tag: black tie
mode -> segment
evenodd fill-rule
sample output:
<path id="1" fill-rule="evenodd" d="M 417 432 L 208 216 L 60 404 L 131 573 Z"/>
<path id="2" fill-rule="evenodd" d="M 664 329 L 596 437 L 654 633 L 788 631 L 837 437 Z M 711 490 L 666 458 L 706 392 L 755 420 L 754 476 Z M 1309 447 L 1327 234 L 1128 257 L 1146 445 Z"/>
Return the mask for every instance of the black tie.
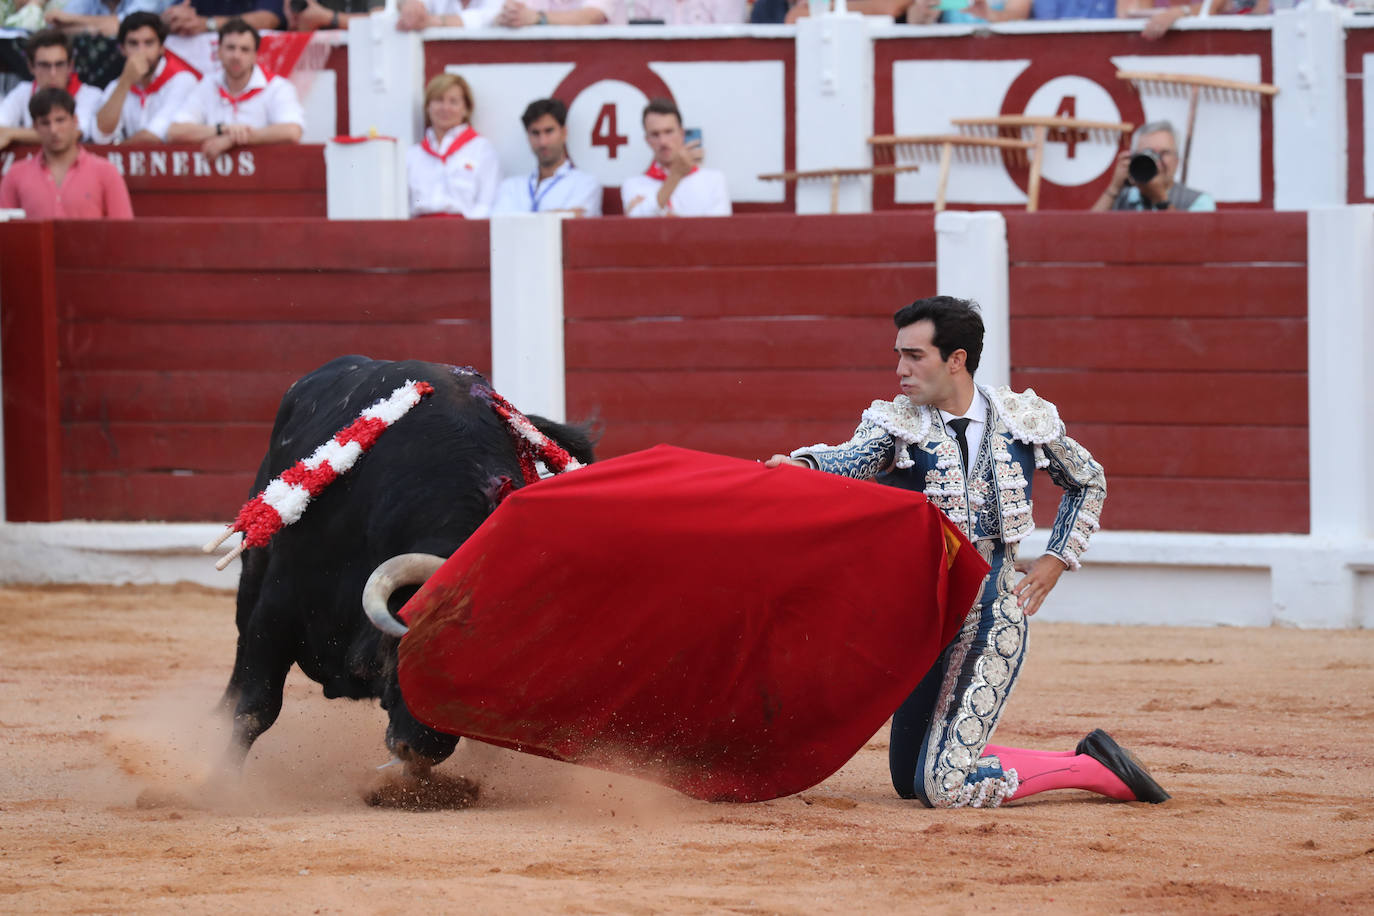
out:
<path id="1" fill-rule="evenodd" d="M 948 420 L 946 426 L 953 431 L 962 456 L 964 469 L 967 474 L 969 460 L 969 455 L 966 437 L 966 430 L 971 420 L 965 416 Z"/>

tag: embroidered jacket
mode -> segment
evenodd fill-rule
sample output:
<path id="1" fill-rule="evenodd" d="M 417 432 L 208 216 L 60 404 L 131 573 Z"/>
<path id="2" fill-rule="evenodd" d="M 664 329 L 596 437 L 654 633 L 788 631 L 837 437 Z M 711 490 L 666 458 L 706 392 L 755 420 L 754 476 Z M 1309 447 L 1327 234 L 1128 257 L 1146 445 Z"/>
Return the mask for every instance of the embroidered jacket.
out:
<path id="1" fill-rule="evenodd" d="M 1033 530 L 1031 484 L 1034 468 L 1046 468 L 1052 481 L 1064 490 L 1046 549 L 1072 569 L 1077 569 L 1092 532 L 1096 530 L 1106 493 L 1104 470 L 1081 445 L 1067 435 L 1054 405 L 1036 395 L 1032 388 L 1019 394 L 1006 387 L 980 387 L 989 404 L 988 420 L 967 476 L 954 435 L 946 430 L 938 409 L 912 404 L 904 394 L 889 401 L 875 401 L 864 413 L 854 436 L 841 446 L 817 445 L 791 453 L 821 470 L 853 478 L 872 479 L 882 475 L 888 483 L 922 492 L 972 540 L 999 539 L 1009 544 L 1020 541 Z"/>

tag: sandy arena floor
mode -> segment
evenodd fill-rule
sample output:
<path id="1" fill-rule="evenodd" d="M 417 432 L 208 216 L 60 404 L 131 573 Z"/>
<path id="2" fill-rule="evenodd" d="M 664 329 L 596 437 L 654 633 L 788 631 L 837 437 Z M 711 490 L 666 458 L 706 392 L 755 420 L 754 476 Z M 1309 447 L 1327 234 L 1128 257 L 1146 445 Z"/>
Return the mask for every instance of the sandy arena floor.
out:
<path id="1" fill-rule="evenodd" d="M 207 718 L 228 676 L 233 653 L 232 595 L 195 588 L 0 588 L 0 912 L 635 913 L 1067 912 L 1374 913 L 1374 632 L 1094 627 L 1041 623 L 998 741 L 1064 750 L 1094 726 L 1105 726 L 1147 761 L 1175 799 L 1160 806 L 1114 803 L 1076 792 L 1049 793 L 994 811 L 929 811 L 895 798 L 888 784 L 885 729 L 844 769 L 805 795 L 745 807 L 700 803 L 648 783 L 466 743 L 440 771 L 476 779 L 483 793 L 473 809 L 418 813 L 367 807 L 360 795 L 377 781 L 385 719 L 376 705 L 323 700 L 316 686 L 293 673 L 282 718 L 257 745 L 237 790 L 196 805 L 138 806 L 139 795 L 189 791 L 208 770 L 225 738 Z"/>

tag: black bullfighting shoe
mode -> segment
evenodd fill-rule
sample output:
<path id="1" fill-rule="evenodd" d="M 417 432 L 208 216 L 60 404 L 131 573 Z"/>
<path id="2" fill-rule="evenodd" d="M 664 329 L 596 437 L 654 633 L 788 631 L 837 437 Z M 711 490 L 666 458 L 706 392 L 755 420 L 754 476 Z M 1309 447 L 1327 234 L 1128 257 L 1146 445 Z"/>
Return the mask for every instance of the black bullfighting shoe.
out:
<path id="1" fill-rule="evenodd" d="M 1088 755 L 1102 764 L 1122 781 L 1134 794 L 1137 800 L 1156 804 L 1167 800 L 1171 797 L 1150 775 L 1147 771 L 1133 756 L 1102 729 L 1095 729 L 1077 744 L 1076 753 Z"/>

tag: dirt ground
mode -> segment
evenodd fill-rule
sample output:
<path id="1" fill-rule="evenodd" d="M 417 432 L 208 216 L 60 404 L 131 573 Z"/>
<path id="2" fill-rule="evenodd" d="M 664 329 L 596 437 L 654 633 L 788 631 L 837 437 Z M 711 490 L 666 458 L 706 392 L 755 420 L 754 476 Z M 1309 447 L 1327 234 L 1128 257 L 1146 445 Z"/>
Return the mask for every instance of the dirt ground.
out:
<path id="1" fill-rule="evenodd" d="M 1374 632 L 1102 627 L 1041 623 L 997 741 L 1066 750 L 1092 727 L 1104 726 L 1146 761 L 1174 798 L 1161 806 L 1109 802 L 1078 792 L 1052 792 L 995 810 L 929 811 L 895 797 L 887 781 L 885 728 L 842 770 L 806 794 L 745 807 L 698 802 L 648 783 L 465 742 L 441 771 L 480 782 L 480 801 L 469 809 L 419 813 L 368 807 L 361 796 L 382 778 L 384 717 L 375 704 L 323 699 L 315 685 L 293 672 L 282 717 L 256 746 L 237 788 L 151 807 L 147 799 L 194 792 L 222 748 L 225 735 L 208 716 L 228 676 L 235 645 L 231 594 L 187 587 L 0 588 L 0 911 L 6 912 L 627 913 L 1071 912 L 1374 913 Z"/>

